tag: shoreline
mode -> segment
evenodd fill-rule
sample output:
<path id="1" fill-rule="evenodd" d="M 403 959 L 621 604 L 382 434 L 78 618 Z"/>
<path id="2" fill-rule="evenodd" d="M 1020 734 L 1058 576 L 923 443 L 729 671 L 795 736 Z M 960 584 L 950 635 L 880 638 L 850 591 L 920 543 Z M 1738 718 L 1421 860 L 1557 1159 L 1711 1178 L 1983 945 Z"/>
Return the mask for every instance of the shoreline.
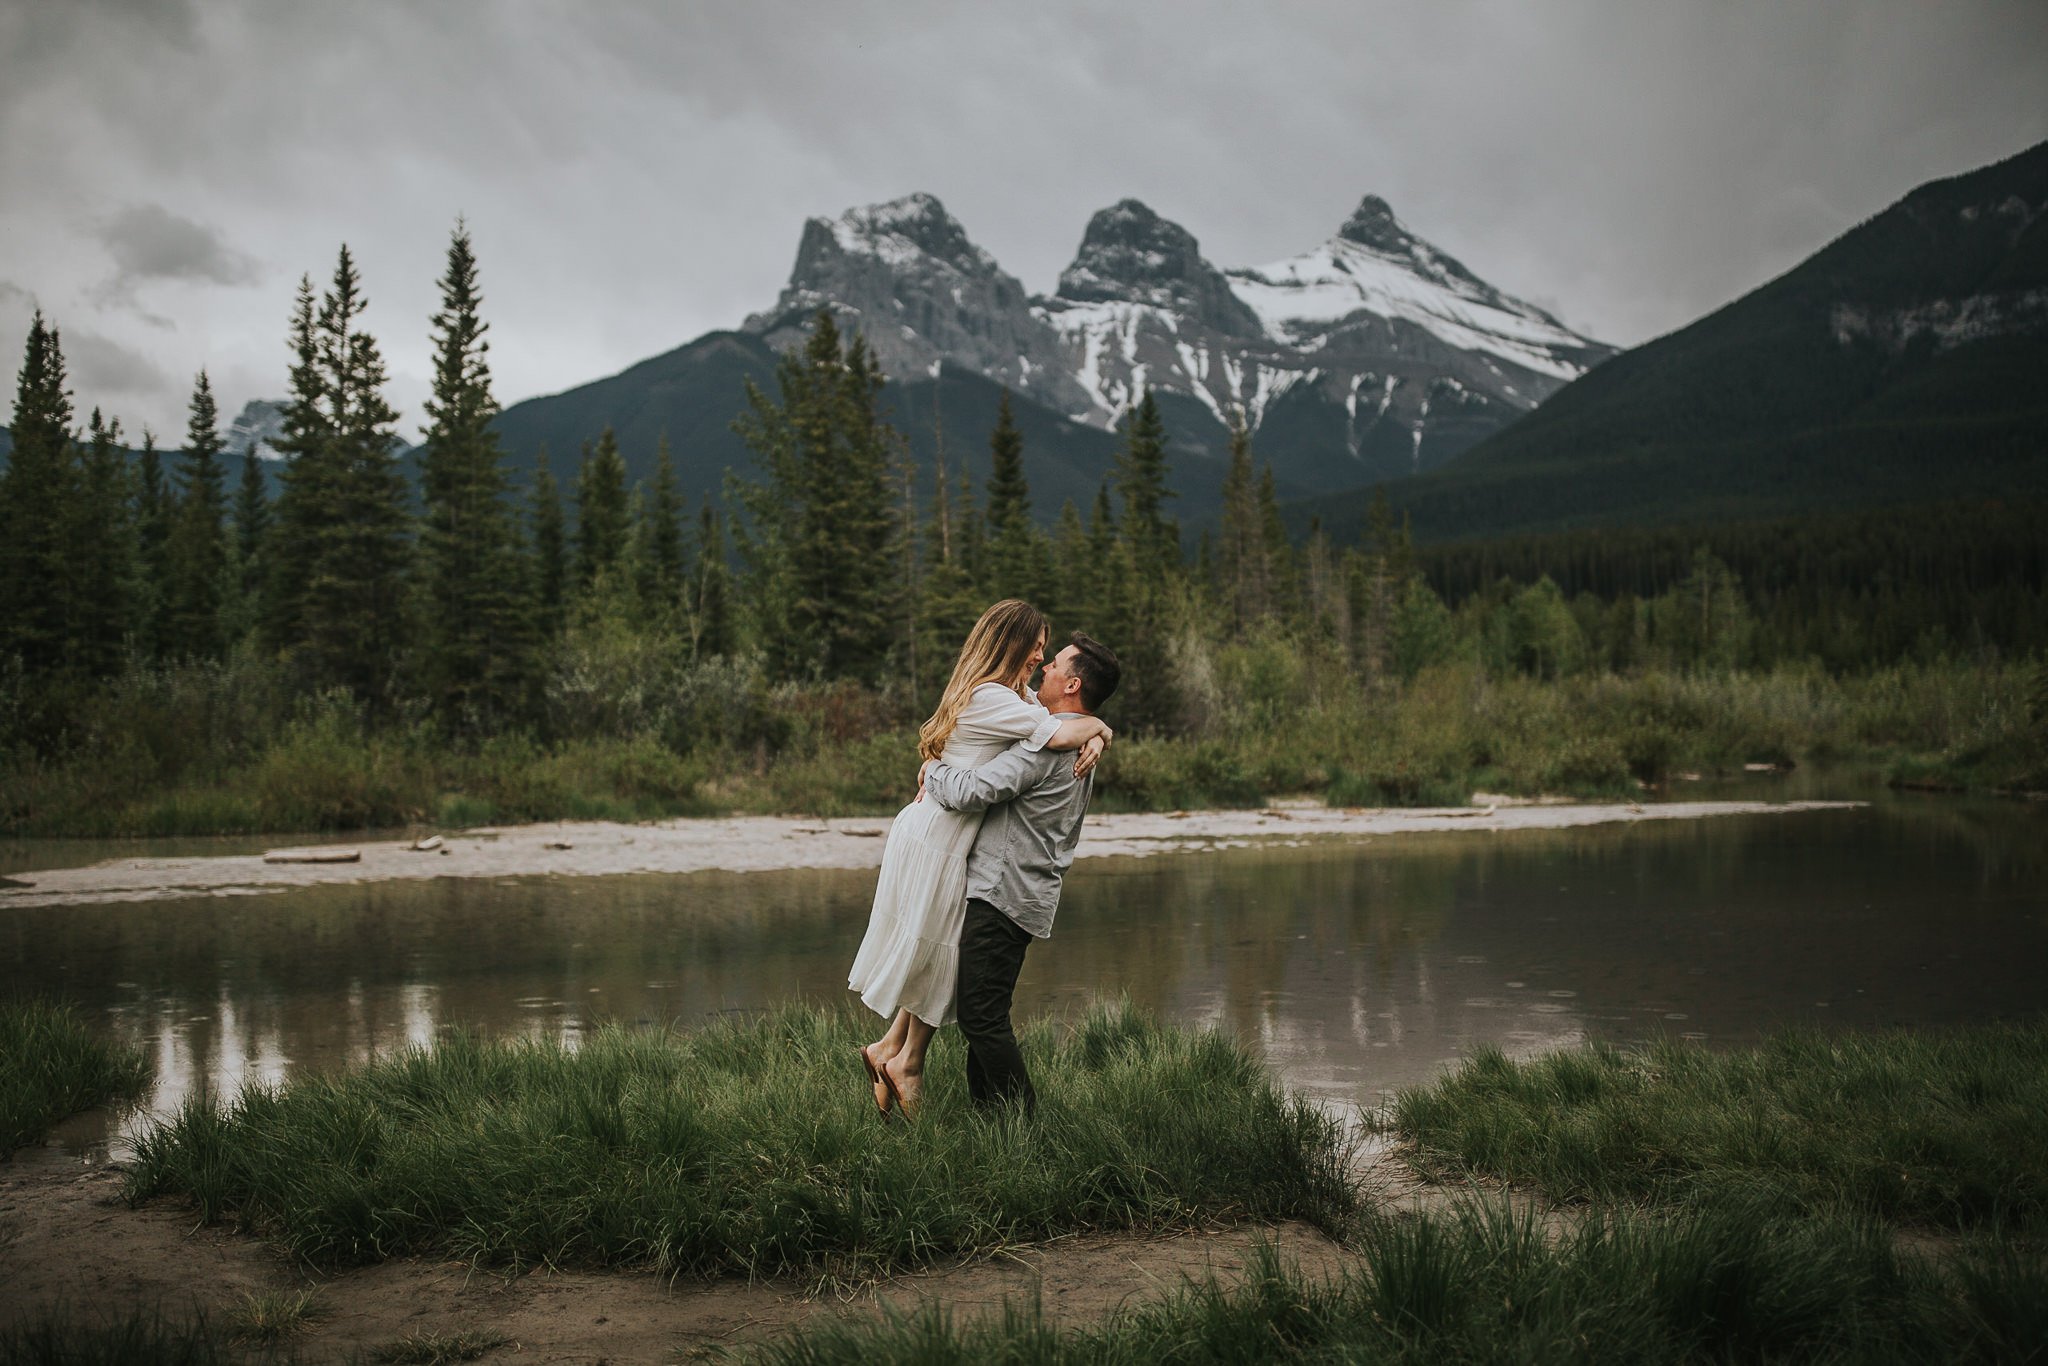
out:
<path id="1" fill-rule="evenodd" d="M 437 850 L 419 850 L 407 838 L 274 847 L 360 851 L 357 861 L 333 863 L 268 863 L 262 854 L 181 858 L 119 857 L 84 866 L 21 872 L 0 890 L 0 908 L 267 894 L 311 886 L 450 877 L 602 876 L 828 869 L 857 870 L 879 867 L 890 817 L 816 818 L 755 816 L 726 818 L 682 818 L 635 824 L 595 820 L 478 827 L 444 834 Z M 1805 800 L 1638 803 L 1536 803 L 1456 808 L 1333 808 L 1310 802 L 1284 803 L 1256 809 L 1090 815 L 1075 859 L 1130 857 L 1421 833 L 1553 830 L 1607 824 L 1853 809 L 1867 802 Z"/>

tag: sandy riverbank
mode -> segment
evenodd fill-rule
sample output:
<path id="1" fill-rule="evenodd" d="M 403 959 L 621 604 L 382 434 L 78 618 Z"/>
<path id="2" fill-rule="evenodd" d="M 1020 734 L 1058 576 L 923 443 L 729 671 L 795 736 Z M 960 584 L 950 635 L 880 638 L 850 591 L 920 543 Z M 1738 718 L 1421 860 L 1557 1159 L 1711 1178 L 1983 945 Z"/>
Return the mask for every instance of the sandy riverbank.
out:
<path id="1" fill-rule="evenodd" d="M 260 855 L 189 858 L 116 858 L 85 866 L 20 872 L 0 892 L 0 907 L 258 894 L 311 885 L 441 877 L 497 878 L 544 875 L 575 876 L 823 868 L 863 869 L 879 866 L 888 818 L 809 819 L 788 817 L 743 817 L 646 823 L 564 822 L 473 829 L 446 834 L 440 848 L 423 852 L 404 839 L 328 842 L 309 847 L 359 851 L 359 860 L 343 863 L 269 863 Z M 1862 803 L 1807 801 L 1775 803 L 1729 801 L 1648 804 L 1535 804 L 1486 807 L 1370 810 L 1287 804 L 1254 810 L 1095 815 L 1087 823 L 1076 858 L 1130 857 L 1329 838 L 1373 839 L 1429 832 L 1494 832 L 1849 808 Z"/>

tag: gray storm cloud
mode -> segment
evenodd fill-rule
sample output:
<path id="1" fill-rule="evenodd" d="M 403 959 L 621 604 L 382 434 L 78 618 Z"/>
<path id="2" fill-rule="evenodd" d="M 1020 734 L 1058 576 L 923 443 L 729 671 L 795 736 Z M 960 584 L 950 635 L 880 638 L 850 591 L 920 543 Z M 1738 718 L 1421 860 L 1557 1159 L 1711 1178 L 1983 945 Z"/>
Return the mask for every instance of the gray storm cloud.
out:
<path id="1" fill-rule="evenodd" d="M 136 205 L 120 211 L 100 226 L 99 236 L 115 262 L 117 280 L 131 284 L 160 279 L 209 281 L 226 285 L 252 284 L 258 277 L 254 260 L 230 246 L 218 231 L 179 216 L 157 205 Z"/>
<path id="2" fill-rule="evenodd" d="M 429 372 L 426 331 L 447 231 L 461 213 L 476 235 L 501 398 L 509 401 L 605 375 L 765 307 L 785 280 L 804 218 L 925 189 L 1031 289 L 1051 289 L 1093 211 L 1132 195 L 1188 228 L 1219 265 L 1253 265 L 1299 252 L 1332 233 L 1366 191 L 1385 196 L 1407 224 L 1507 291 L 1549 302 L 1576 327 L 1623 345 L 1681 326 L 1757 286 L 1925 180 L 1968 170 L 2048 137 L 2048 5 L 2036 0 L 1726 0 L 1275 0 L 983 5 L 766 1 L 741 6 L 569 0 L 340 0 L 316 6 L 237 0 L 0 0 L 0 275 L 31 291 L 52 315 L 146 354 L 165 375 L 250 376 L 222 405 L 282 392 L 291 279 L 324 277 L 345 240 L 362 267 L 400 406 L 416 406 Z M 168 384 L 140 416 L 182 422 L 183 384 Z M 143 304 L 177 324 L 152 330 Z M 22 310 L 0 298 L 0 325 Z"/>
<path id="3" fill-rule="evenodd" d="M 79 411 L 84 412 L 103 402 L 103 395 L 126 397 L 160 393 L 174 381 L 151 358 L 141 352 L 96 332 L 60 328 L 60 342 Z"/>

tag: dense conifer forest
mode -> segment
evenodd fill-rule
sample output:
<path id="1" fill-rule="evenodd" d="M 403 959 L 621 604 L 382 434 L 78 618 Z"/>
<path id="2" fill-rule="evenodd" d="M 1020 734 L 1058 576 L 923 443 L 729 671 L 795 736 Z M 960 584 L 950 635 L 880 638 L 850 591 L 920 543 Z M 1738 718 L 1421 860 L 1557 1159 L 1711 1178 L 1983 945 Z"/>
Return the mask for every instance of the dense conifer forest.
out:
<path id="1" fill-rule="evenodd" d="M 2048 643 L 2048 543 L 2039 502 L 1977 499 L 1675 529 L 1618 529 L 1419 547 L 1380 496 L 1359 521 L 1291 539 L 1249 432 L 1233 431 L 1218 524 L 1184 552 L 1161 405 L 1148 393 L 1122 422 L 1117 459 L 1088 507 L 1035 508 L 1008 402 L 986 440 L 991 477 L 976 490 L 940 450 L 936 476 L 920 478 L 889 418 L 888 383 L 860 335 L 842 335 L 827 312 L 731 419 L 760 473 L 693 507 L 680 494 L 666 437 L 637 486 L 610 428 L 589 432 L 573 489 L 558 486 L 542 452 L 506 452 L 497 436 L 479 265 L 458 224 L 431 320 L 435 378 L 411 480 L 378 342 L 361 326 L 367 288 L 344 247 L 324 288 L 303 278 L 285 322 L 288 398 L 275 498 L 254 453 L 227 456 L 208 376 L 196 375 L 183 447 L 168 463 L 149 432 L 131 462 L 118 420 L 72 394 L 57 324 L 38 313 L 25 340 L 0 503 L 0 828 L 20 833 L 163 833 L 524 817 L 891 808 L 911 771 L 907 736 L 931 706 L 970 623 L 995 598 L 1023 595 L 1116 648 L 1127 671 L 1109 718 L 1124 734 L 1104 771 L 1107 800 L 1149 807 L 1319 791 L 1333 801 L 1463 800 L 1474 784 L 1620 793 L 1686 766 L 1823 754 L 1883 754 L 1898 774 L 1999 786 L 2043 784 L 2041 652 Z"/>

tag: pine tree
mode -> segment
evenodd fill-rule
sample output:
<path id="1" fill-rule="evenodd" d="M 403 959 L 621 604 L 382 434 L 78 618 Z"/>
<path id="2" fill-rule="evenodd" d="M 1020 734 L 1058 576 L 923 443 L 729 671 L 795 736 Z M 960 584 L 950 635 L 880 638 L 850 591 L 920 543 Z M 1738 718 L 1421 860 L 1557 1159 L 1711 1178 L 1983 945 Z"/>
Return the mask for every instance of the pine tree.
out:
<path id="1" fill-rule="evenodd" d="M 1001 392 L 997 424 L 990 437 L 991 472 L 987 496 L 987 519 L 992 541 L 999 542 L 1027 531 L 1031 525 L 1028 484 L 1024 473 L 1022 436 L 1015 423 L 1009 390 Z"/>
<path id="2" fill-rule="evenodd" d="M 577 480 L 576 582 L 579 593 L 591 593 L 601 582 L 614 578 L 625 553 L 630 527 L 626 467 L 611 426 L 604 427 L 594 447 L 586 444 Z"/>
<path id="3" fill-rule="evenodd" d="M 892 544 L 901 532 L 893 491 L 892 471 L 902 439 L 880 416 L 883 379 L 863 339 L 856 334 L 844 348 L 829 312 L 821 309 L 805 347 L 786 352 L 777 369 L 779 402 L 748 384 L 749 413 L 734 424 L 767 477 L 736 488 L 749 517 L 737 540 L 746 566 L 749 603 L 769 667 L 776 677 L 878 679 L 890 652 L 899 591 Z"/>
<path id="4" fill-rule="evenodd" d="M 138 580 L 135 609 L 138 650 L 145 659 L 161 659 L 170 641 L 166 624 L 169 569 L 169 542 L 174 506 L 154 434 L 145 427 L 138 467 L 133 518 L 137 536 Z"/>
<path id="5" fill-rule="evenodd" d="M 682 527 L 683 506 L 668 440 L 664 434 L 658 441 L 654 486 L 644 494 L 635 523 L 635 593 L 641 620 L 651 623 L 672 624 L 681 609 L 685 569 Z"/>
<path id="6" fill-rule="evenodd" d="M 1118 715 L 1142 730 L 1165 730 L 1179 723 L 1180 710 L 1170 641 L 1179 624 L 1183 572 L 1176 526 L 1163 517 L 1163 501 L 1172 495 L 1166 485 L 1165 432 L 1154 394 L 1149 390 L 1125 422 L 1125 444 L 1118 456 L 1115 477 L 1124 508 L 1103 582 L 1102 615 L 1113 636 L 1107 642 L 1124 663 L 1124 684 L 1116 705 Z"/>
<path id="7" fill-rule="evenodd" d="M 31 678 L 54 674 L 69 660 L 76 591 L 65 536 L 69 511 L 80 496 L 81 478 L 72 430 L 73 415 L 58 331 L 46 325 L 39 309 L 33 317 L 19 374 L 11 428 L 13 446 L 0 492 L 6 519 L 0 553 L 0 596 L 8 604 L 0 622 L 0 650 L 19 656 L 24 672 Z"/>
<path id="8" fill-rule="evenodd" d="M 1164 423 L 1150 388 L 1125 422 L 1125 443 L 1116 460 L 1116 482 L 1123 501 L 1121 536 L 1132 548 L 1134 564 L 1148 574 L 1180 565 L 1176 528 L 1163 515 L 1164 500 L 1174 495 L 1167 486 Z"/>
<path id="9" fill-rule="evenodd" d="M 177 495 L 169 532 L 166 616 L 167 640 L 180 655 L 206 659 L 218 658 L 223 651 L 222 602 L 227 570 L 227 549 L 224 526 L 225 498 L 217 408 L 205 370 L 197 375 L 191 399 L 187 438 L 177 474 Z"/>
<path id="10" fill-rule="evenodd" d="M 1261 542 L 1267 570 L 1269 612 L 1279 612 L 1291 619 L 1298 617 L 1300 610 L 1299 588 L 1294 556 L 1279 509 L 1272 468 L 1269 463 L 1262 467 L 1258 494 L 1259 522 L 1262 532 Z"/>
<path id="11" fill-rule="evenodd" d="M 565 518 L 558 483 L 553 475 L 544 444 L 539 448 L 531 490 L 529 515 L 532 550 L 530 595 L 536 627 L 543 641 L 559 637 L 565 620 L 569 585 L 569 569 Z"/>
<path id="12" fill-rule="evenodd" d="M 387 375 L 378 345 L 358 323 L 367 303 L 349 251 L 341 247 L 331 288 L 323 294 L 315 335 L 320 394 L 325 403 L 326 440 L 320 470 L 332 482 L 320 489 L 313 516 L 311 572 L 305 588 L 301 629 L 317 684 L 343 687 L 377 714 L 387 714 L 397 697 L 400 669 L 409 638 L 406 591 L 409 530 L 405 487 L 395 454 L 397 415 L 381 393 Z"/>
<path id="13" fill-rule="evenodd" d="M 1093 575 L 1085 525 L 1075 504 L 1069 499 L 1063 502 L 1047 547 L 1047 572 L 1038 604 L 1054 622 L 1056 632 L 1061 635 L 1076 628 L 1094 633 L 1088 622 Z"/>
<path id="14" fill-rule="evenodd" d="M 913 680 L 920 698 L 931 696 L 945 684 L 962 643 L 988 602 L 968 567 L 968 551 L 956 511 L 956 498 L 941 449 L 934 465 L 934 494 L 924 539 L 926 554 L 921 578 L 917 618 L 918 677 Z"/>
<path id="15" fill-rule="evenodd" d="M 1229 460 L 1224 484 L 1220 542 L 1216 554 L 1218 587 L 1233 626 L 1239 633 L 1266 619 L 1272 611 L 1271 563 L 1266 544 L 1266 530 L 1253 477 L 1250 435 L 1240 413 L 1233 413 L 1230 431 Z"/>
<path id="16" fill-rule="evenodd" d="M 96 407 L 90 417 L 79 498 L 62 514 L 70 524 L 66 529 L 74 594 L 71 648 L 76 665 L 90 677 L 108 678 L 120 671 L 134 625 L 133 605 L 138 576 L 134 527 L 130 511 L 130 475 L 119 442 L 119 421 L 106 421 Z"/>
<path id="17" fill-rule="evenodd" d="M 228 614 L 226 636 L 230 647 L 239 642 L 253 626 L 265 570 L 263 554 L 272 513 L 257 442 L 252 438 L 244 453 L 232 511 L 233 533 L 233 605 Z"/>
<path id="18" fill-rule="evenodd" d="M 1048 543 L 1031 518 L 1028 484 L 1024 473 L 1022 437 L 1015 424 L 1007 389 L 1001 396 L 997 425 L 990 437 L 991 468 L 986 519 L 988 533 L 987 566 L 981 580 L 988 598 L 1020 597 L 1041 605 L 1050 585 L 1051 565 Z"/>
<path id="19" fill-rule="evenodd" d="M 487 733 L 526 712 L 534 678 L 534 631 L 523 580 L 522 552 L 509 498 L 502 453 L 491 422 L 498 410 L 491 388 L 475 260 L 467 229 L 459 220 L 449 244 L 440 311 L 430 320 L 435 343 L 435 374 L 420 462 L 422 507 L 421 566 L 426 607 L 422 668 L 427 693 L 443 725 L 458 733 Z"/>
<path id="20" fill-rule="evenodd" d="M 1369 684 L 1375 684 L 1386 678 L 1393 665 L 1393 623 L 1407 581 L 1413 570 L 1413 556 L 1406 525 L 1396 527 L 1384 487 L 1376 487 L 1368 511 L 1364 553 L 1358 560 L 1350 615 L 1357 628 L 1353 638 L 1355 662 Z"/>
<path id="21" fill-rule="evenodd" d="M 339 513 L 340 484 L 334 425 L 316 328 L 315 293 L 309 276 L 301 276 L 288 335 L 293 358 L 277 449 L 283 460 L 279 491 L 263 554 L 261 631 L 270 650 L 297 651 L 304 644 L 306 600 L 320 546 L 321 526 Z"/>
<path id="22" fill-rule="evenodd" d="M 690 618 L 693 658 L 704 658 L 729 655 L 736 649 L 736 635 L 731 606 L 731 596 L 722 516 L 708 499 L 701 512 L 696 558 L 692 573 Z"/>

